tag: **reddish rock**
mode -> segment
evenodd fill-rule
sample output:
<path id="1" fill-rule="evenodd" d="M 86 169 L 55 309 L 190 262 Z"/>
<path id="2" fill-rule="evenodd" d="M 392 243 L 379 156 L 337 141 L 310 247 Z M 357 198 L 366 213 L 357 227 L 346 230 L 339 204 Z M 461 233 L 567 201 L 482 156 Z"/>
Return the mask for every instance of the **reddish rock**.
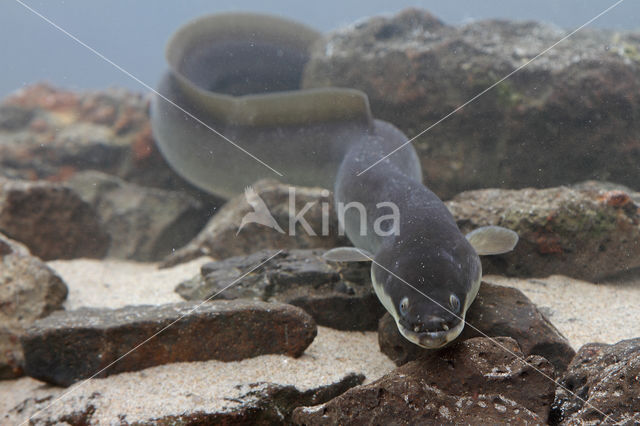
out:
<path id="1" fill-rule="evenodd" d="M 19 176 L 24 179 L 62 180 L 69 177 L 69 171 L 96 170 L 115 175 L 132 183 L 159 188 L 186 191 L 199 197 L 208 203 L 215 203 L 215 199 L 194 188 L 171 170 L 158 151 L 150 132 L 148 109 L 148 100 L 145 96 L 120 89 L 110 89 L 99 91 L 75 92 L 55 88 L 45 84 L 37 84 L 21 89 L 0 103 L 0 174 L 7 176 Z"/>
<path id="2" fill-rule="evenodd" d="M 560 382 L 562 386 L 557 388 L 552 414 L 553 423 L 572 425 L 579 424 L 640 424 L 640 338 L 624 340 L 612 345 L 597 343 L 587 344 L 580 349 Z"/>
<path id="3" fill-rule="evenodd" d="M 538 355 L 545 358 L 554 365 L 555 371 L 559 374 L 566 370 L 575 353 L 564 336 L 541 314 L 533 303 L 518 289 L 483 282 L 477 297 L 467 313 L 465 329 L 455 341 L 461 341 L 482 336 L 481 332 L 490 337 L 506 336 L 515 339 L 525 355 Z M 380 350 L 392 359 L 399 366 L 418 358 L 432 350 L 424 349 L 406 340 L 399 332 L 395 322 L 388 313 L 380 321 L 378 332 Z"/>
<path id="4" fill-rule="evenodd" d="M 82 308 L 74 311 L 58 312 L 34 323 L 21 338 L 25 356 L 25 374 L 56 385 L 67 386 L 100 372 L 96 378 L 127 371 L 135 371 L 165 363 L 211 360 L 234 361 L 266 354 L 284 354 L 294 357 L 300 356 L 317 335 L 316 325 L 312 318 L 299 308 L 284 304 L 242 301 L 216 301 L 203 304 L 195 310 L 199 303 L 182 303 L 157 306 L 129 306 L 119 309 Z M 149 338 L 147 342 L 108 368 L 118 358 Z"/>
<path id="5" fill-rule="evenodd" d="M 544 276 L 559 274 L 590 281 L 594 281 L 640 266 L 640 213 L 637 193 L 614 190 L 608 184 L 589 182 L 573 188 L 569 187 L 511 190 L 491 189 L 463 192 L 446 203 L 464 233 L 478 227 L 488 225 L 504 226 L 517 232 L 520 238 L 514 251 L 503 255 L 482 257 L 483 272 L 522 276 Z"/>
<path id="6" fill-rule="evenodd" d="M 30 249 L 31 253 L 45 260 L 56 259 L 67 259 L 80 257 L 99 258 L 106 254 L 109 244 L 109 238 L 100 221 L 96 212 L 71 189 L 60 185 L 42 182 L 13 181 L 0 178 L 0 231 L 11 238 L 20 241 Z"/>
<path id="7" fill-rule="evenodd" d="M 461 342 L 451 347 L 427 353 L 420 359 L 406 364 L 370 384 L 356 387 L 326 403 L 315 407 L 301 407 L 294 410 L 293 420 L 295 424 L 314 425 L 347 424 L 467 424 L 546 423 L 554 394 L 554 383 L 539 372 L 553 376 L 553 367 L 543 357 L 529 356 L 524 358 L 515 341 L 509 338 L 498 338 L 501 348 L 487 338 L 476 338 Z"/>

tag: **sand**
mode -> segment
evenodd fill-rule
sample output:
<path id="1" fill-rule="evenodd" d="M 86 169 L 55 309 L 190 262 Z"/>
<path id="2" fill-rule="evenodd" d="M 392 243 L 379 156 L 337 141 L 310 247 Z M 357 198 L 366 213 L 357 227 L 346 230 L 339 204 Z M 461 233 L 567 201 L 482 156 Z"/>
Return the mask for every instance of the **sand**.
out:
<path id="1" fill-rule="evenodd" d="M 199 411 L 213 412 L 231 410 L 240 404 L 233 399 L 240 399 L 242 395 L 255 388 L 251 384 L 265 382 L 286 385 L 293 385 L 301 391 L 337 382 L 351 372 L 364 374 L 369 382 L 394 368 L 393 363 L 377 350 L 377 337 L 375 332 L 345 332 L 319 327 L 318 336 L 304 354 L 297 359 L 279 355 L 267 355 L 241 361 L 226 363 L 217 361 L 178 363 L 149 368 L 138 372 L 123 373 L 105 378 L 81 382 L 67 389 L 52 388 L 30 378 L 0 382 L 0 413 L 10 413 L 3 420 L 11 423 L 24 421 L 35 411 L 33 402 L 24 413 L 16 413 L 15 407 L 27 397 L 44 398 L 53 394 L 55 398 L 36 405 L 40 410 L 67 391 L 73 392 L 57 402 L 45 413 L 37 417 L 56 418 L 63 414 L 83 410 L 87 400 L 95 391 L 101 394 L 91 402 L 97 408 L 91 419 L 101 423 L 119 422 L 119 414 L 126 414 L 126 422 Z"/>
<path id="2" fill-rule="evenodd" d="M 530 298 L 553 324 L 569 341 L 573 348 L 577 350 L 583 345 L 590 342 L 615 343 L 621 340 L 640 337 L 640 273 L 620 279 L 596 284 L 558 275 L 551 276 L 547 278 L 515 279 L 491 275 L 483 278 L 489 282 L 518 288 Z"/>
<path id="3" fill-rule="evenodd" d="M 640 336 L 640 272 L 597 284 L 558 275 L 544 278 L 519 279 L 490 275 L 483 278 L 493 283 L 517 288 L 524 292 L 567 338 L 575 349 L 589 342 L 615 343 L 621 340 Z M 202 258 L 168 269 L 157 269 L 156 264 L 119 261 L 76 260 L 47 262 L 66 280 L 70 290 L 65 306 L 68 310 L 82 306 L 103 306 L 115 308 L 131 304 L 156 304 L 180 301 L 182 299 L 172 290 L 180 281 L 189 278 L 198 273 L 201 265 L 211 259 Z"/>
<path id="4" fill-rule="evenodd" d="M 31 414 L 55 401 L 42 417 L 55 418 L 62 414 L 84 409 L 88 403 L 95 405 L 94 422 L 105 423 L 120 422 L 122 413 L 128 422 L 197 411 L 219 411 L 232 410 L 240 404 L 239 399 L 250 390 L 255 383 L 273 383 L 296 386 L 301 391 L 337 382 L 351 372 L 364 374 L 368 383 L 394 368 L 393 362 L 379 352 L 376 332 L 345 332 L 319 327 L 318 336 L 302 357 L 295 359 L 279 355 L 268 355 L 236 362 L 225 363 L 216 361 L 171 364 L 80 383 L 68 389 L 50 387 L 30 378 L 0 382 L 0 414 L 0 423 L 18 423 L 27 419 Z M 533 279 L 516 279 L 488 275 L 485 280 L 496 284 L 512 286 L 521 289 L 569 340 L 576 350 L 585 343 L 595 341 L 609 343 L 640 336 L 640 274 L 613 282 L 594 284 L 561 276 Z M 70 290 L 65 306 L 68 310 L 88 306 L 115 308 L 133 304 L 159 304 L 182 300 L 172 290 L 181 281 L 197 274 L 201 265 L 211 259 L 203 258 L 168 269 L 159 270 L 156 265 L 122 261 L 102 261 L 90 260 L 54 261 L 47 263 L 62 276 Z M 57 401 L 58 397 L 68 391 L 74 392 Z M 96 392 L 100 393 L 98 397 L 90 397 Z"/>
<path id="5" fill-rule="evenodd" d="M 317 337 L 301 357 L 296 359 L 281 355 L 267 355 L 241 361 L 227 363 L 216 361 L 171 364 L 79 383 L 67 389 L 53 388 L 30 378 L 0 382 L 0 413 L 10 413 L 0 419 L 0 423 L 18 423 L 55 401 L 52 407 L 37 417 L 56 418 L 63 414 L 83 410 L 94 391 L 101 394 L 90 402 L 97 408 L 91 419 L 101 424 L 121 421 L 118 415 L 125 414 L 128 422 L 197 411 L 217 411 L 231 410 L 240 403 L 232 401 L 256 388 L 249 385 L 256 383 L 272 383 L 294 386 L 302 391 L 334 383 L 351 373 L 364 374 L 368 383 L 393 369 L 395 365 L 378 350 L 377 336 L 376 332 L 342 332 L 319 326 Z M 82 260 L 48 262 L 61 275 L 69 287 L 69 297 L 64 307 L 72 309 L 82 306 L 106 306 L 114 308 L 132 304 L 151 304 L 172 302 L 182 300 L 172 291 L 177 283 L 196 274 L 202 264 L 211 259 L 203 258 L 170 269 L 158 270 L 154 264 L 138 264 L 134 262 Z M 20 406 L 27 397 L 42 399 L 54 395 L 41 403 L 28 402 L 22 412 L 13 407 Z M 56 401 L 65 391 L 73 392 Z"/>

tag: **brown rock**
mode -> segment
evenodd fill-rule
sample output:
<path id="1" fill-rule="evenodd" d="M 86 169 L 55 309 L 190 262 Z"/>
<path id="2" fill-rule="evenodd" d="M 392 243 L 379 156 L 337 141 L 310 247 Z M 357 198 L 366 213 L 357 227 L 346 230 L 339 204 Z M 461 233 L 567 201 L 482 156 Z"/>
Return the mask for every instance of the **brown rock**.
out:
<path id="1" fill-rule="evenodd" d="M 241 194 L 227 202 L 211 220 L 200 234 L 184 248 L 178 251 L 164 262 L 164 266 L 170 266 L 205 255 L 217 258 L 225 258 L 233 256 L 247 255 L 261 249 L 328 248 L 348 244 L 346 237 L 338 235 L 338 222 L 329 191 L 319 188 L 295 187 L 295 212 L 289 212 L 290 186 L 268 179 L 257 182 L 252 188 L 265 203 L 269 211 L 284 233 L 257 223 L 248 223 L 238 232 L 243 218 L 246 214 L 254 211 L 245 199 L 245 195 Z M 289 224 L 294 220 L 291 214 L 299 214 L 308 203 L 314 203 L 305 214 L 304 218 L 316 235 L 309 235 L 299 222 L 295 226 L 295 235 L 289 234 Z M 327 223 L 328 235 L 323 235 L 323 205 L 328 207 Z"/>
<path id="2" fill-rule="evenodd" d="M 22 326 L 18 323 L 12 323 L 0 326 L 0 380 L 12 379 L 23 375 L 24 358 L 19 339 L 24 330 Z"/>
<path id="3" fill-rule="evenodd" d="M 598 280 L 640 266 L 640 211 L 634 200 L 636 195 L 592 184 L 576 189 L 565 187 L 542 189 L 505 190 L 493 189 L 463 192 L 447 203 L 463 233 L 488 224 L 504 226 L 518 232 L 520 239 L 514 251 L 503 255 L 483 257 L 483 271 L 488 274 L 492 273 L 523 276 L 544 276 L 560 274 L 590 281 Z"/>
<path id="4" fill-rule="evenodd" d="M 68 292 L 67 287 L 60 277 L 40 260 L 30 255 L 28 249 L 23 245 L 0 234 L 0 379 L 7 379 L 21 376 L 23 368 L 23 354 L 19 339 L 25 327 L 55 311 L 61 309 Z"/>
<path id="5" fill-rule="evenodd" d="M 182 303 L 157 306 L 130 306 L 117 310 L 89 308 L 57 313 L 36 322 L 29 328 L 21 340 L 25 355 L 25 374 L 58 385 L 67 386 L 79 380 L 93 376 L 102 377 L 126 371 L 135 371 L 165 363 L 215 359 L 223 361 L 233 361 L 265 354 L 284 354 L 295 357 L 300 356 L 318 333 L 313 319 L 301 309 L 286 304 L 240 301 L 217 301 L 204 304 L 196 309 L 197 303 Z M 107 367 L 133 348 L 151 337 L 151 339 L 111 366 Z"/>
<path id="6" fill-rule="evenodd" d="M 171 170 L 160 154 L 151 135 L 148 111 L 148 100 L 146 96 L 121 89 L 110 89 L 99 91 L 74 92 L 58 89 L 45 84 L 28 86 L 5 99 L 0 106 L 0 174 L 11 177 L 18 176 L 24 179 L 58 181 L 65 180 L 78 171 L 89 170 L 98 170 L 140 185 L 189 192 L 207 203 L 214 202 L 213 198 L 196 189 Z"/>
<path id="7" fill-rule="evenodd" d="M 372 289 L 370 277 L 370 264 L 365 262 L 342 263 L 328 262 L 322 258 L 323 250 L 285 250 L 256 270 L 240 279 L 248 271 L 275 254 L 276 250 L 263 250 L 246 257 L 239 256 L 203 265 L 200 275 L 178 285 L 175 290 L 186 300 L 205 300 L 225 288 L 229 282 L 235 282 L 234 286 L 225 290 L 216 297 L 227 299 L 246 298 L 254 300 L 277 301 L 294 305 L 303 309 L 313 317 L 317 324 L 341 330 L 377 330 L 378 321 L 385 311 Z"/>
<path id="8" fill-rule="evenodd" d="M 190 424 L 290 424 L 293 411 L 296 407 L 326 402 L 364 381 L 364 376 L 351 373 L 336 383 L 302 392 L 293 386 L 287 386 L 265 383 L 255 383 L 246 392 L 234 401 L 241 403 L 232 410 L 221 410 L 217 412 L 198 412 L 150 419 L 153 424 L 161 425 Z"/>
<path id="9" fill-rule="evenodd" d="M 135 376 L 124 383 L 105 379 L 78 388 L 67 397 L 62 397 L 67 389 L 49 386 L 35 380 L 25 379 L 5 384 L 4 392 L 14 392 L 29 396 L 13 406 L 9 405 L 1 418 L 5 424 L 19 424 L 27 420 L 34 424 L 61 424 L 80 425 L 113 423 L 139 425 L 248 424 L 290 424 L 292 411 L 295 407 L 323 403 L 362 383 L 365 377 L 361 374 L 350 373 L 338 378 L 300 389 L 293 385 L 279 383 L 277 379 L 273 382 L 246 382 L 239 378 L 240 384 L 223 389 L 216 389 L 209 393 L 203 385 L 199 387 L 197 392 L 189 392 L 176 385 L 175 381 L 188 380 L 182 377 L 176 377 L 177 372 L 147 370 L 148 376 L 143 379 L 148 382 L 149 377 L 156 373 L 160 376 L 155 385 L 162 388 L 164 398 L 184 398 L 187 406 L 174 404 L 172 409 L 167 409 L 161 397 L 142 392 L 128 392 L 132 388 L 136 388 Z M 129 405 L 113 399 L 114 394 L 127 397 Z M 201 379 L 194 373 L 193 382 Z M 30 394 L 25 392 L 25 388 L 33 390 Z M 58 399 L 57 403 L 52 405 L 50 401 Z M 163 384 L 162 379 L 170 381 Z"/>
<path id="10" fill-rule="evenodd" d="M 640 338 L 624 340 L 612 345 L 597 343 L 590 343 L 581 348 L 569 366 L 566 373 L 560 382 L 562 386 L 557 389 L 552 411 L 552 420 L 554 424 L 636 424 L 640 422 Z"/>
<path id="11" fill-rule="evenodd" d="M 456 341 L 461 341 L 482 336 L 481 332 L 490 337 L 506 336 L 515 339 L 525 355 L 540 355 L 553 364 L 557 373 L 564 372 L 575 354 L 566 338 L 541 314 L 533 303 L 518 289 L 483 282 L 477 297 L 468 312 L 466 320 L 468 323 Z M 399 366 L 418 358 L 431 350 L 424 349 L 406 340 L 399 332 L 394 320 L 388 313 L 380 321 L 378 332 L 380 350 L 392 359 Z"/>
<path id="12" fill-rule="evenodd" d="M 109 239 L 95 211 L 74 192 L 70 189 L 56 184 L 41 182 L 13 181 L 0 178 L 0 232 L 26 245 L 34 255 L 46 260 L 55 259 L 67 259 L 80 257 L 99 258 L 105 255 L 109 244 Z"/>
<path id="13" fill-rule="evenodd" d="M 569 38 L 412 142 L 419 154 L 425 174 L 424 181 L 439 195 L 446 198 L 465 190 L 490 187 L 516 188 L 531 187 L 545 188 L 592 179 L 615 181 L 638 189 L 637 165 L 640 161 L 640 122 L 634 119 L 640 112 L 640 32 L 622 33 L 605 30 L 590 30 Z M 360 89 L 367 93 L 374 117 L 391 122 L 412 137 L 423 131 L 566 35 L 562 29 L 534 22 L 478 21 L 457 27 L 445 25 L 425 11 L 412 9 L 390 17 L 373 17 L 327 35 L 315 48 L 305 70 L 304 87 L 336 86 Z"/>
<path id="14" fill-rule="evenodd" d="M 95 171 L 87 171 L 74 174 L 69 180 L 65 181 L 65 185 L 70 187 L 95 209 L 110 236 L 111 242 L 107 256 L 116 258 L 131 259 L 142 261 L 157 261 L 188 242 L 202 229 L 209 217 L 208 204 L 200 201 L 187 193 L 140 186 L 128 183 L 118 177 Z"/>
<path id="15" fill-rule="evenodd" d="M 0 307 L 0 323 L 15 321 L 25 324 L 46 316 L 56 310 L 61 309 L 68 292 L 67 287 L 60 277 L 50 268 L 40 260 L 30 255 L 28 249 L 23 245 L 0 234 Z"/>
<path id="16" fill-rule="evenodd" d="M 502 348 L 485 338 L 476 338 L 461 342 L 449 348 L 429 352 L 421 359 L 404 365 L 370 384 L 356 387 L 322 405 L 313 407 L 301 407 L 294 410 L 293 421 L 298 424 L 312 425 L 329 424 L 424 424 L 535 423 L 544 423 L 547 419 L 554 392 L 554 383 L 539 372 L 552 376 L 553 368 L 543 357 L 535 356 L 523 357 L 516 342 L 509 338 L 497 338 Z"/>

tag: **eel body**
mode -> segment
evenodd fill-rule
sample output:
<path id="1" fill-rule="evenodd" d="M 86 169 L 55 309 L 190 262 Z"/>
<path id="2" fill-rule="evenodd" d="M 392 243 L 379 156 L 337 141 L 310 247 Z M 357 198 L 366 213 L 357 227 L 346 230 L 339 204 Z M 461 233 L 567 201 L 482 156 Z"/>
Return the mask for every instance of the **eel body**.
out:
<path id="1" fill-rule="evenodd" d="M 410 144 L 363 173 L 359 173 L 405 142 L 407 137 L 391 124 L 372 118 L 366 95 L 358 90 L 341 88 L 301 89 L 300 84 L 311 46 L 319 37 L 318 33 L 302 25 L 276 17 L 251 14 L 221 14 L 200 18 L 180 28 L 168 43 L 166 54 L 169 66 L 152 101 L 152 129 L 161 151 L 171 166 L 186 179 L 207 191 L 225 197 L 236 195 L 257 179 L 275 176 L 264 163 L 283 174 L 279 179 L 290 184 L 333 188 L 336 206 L 344 206 L 341 223 L 355 248 L 340 248 L 329 251 L 325 257 L 335 261 L 372 260 L 371 274 L 374 288 L 380 300 L 395 320 L 401 333 L 412 342 L 429 349 L 443 346 L 457 337 L 464 326 L 464 317 L 479 288 L 481 277 L 481 266 L 478 254 L 497 254 L 512 249 L 518 238 L 513 232 L 497 227 L 482 228 L 465 237 L 460 232 L 452 216 L 440 199 L 423 184 L 419 158 Z"/>

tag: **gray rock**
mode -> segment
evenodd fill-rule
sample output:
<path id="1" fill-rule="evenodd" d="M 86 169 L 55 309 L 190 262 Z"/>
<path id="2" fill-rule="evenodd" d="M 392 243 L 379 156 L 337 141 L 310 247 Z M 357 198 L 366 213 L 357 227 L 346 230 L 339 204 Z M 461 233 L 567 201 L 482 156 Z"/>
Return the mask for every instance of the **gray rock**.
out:
<path id="1" fill-rule="evenodd" d="M 95 171 L 78 172 L 64 183 L 70 187 L 95 209 L 110 236 L 111 242 L 107 255 L 108 257 L 146 261 L 157 261 L 188 242 L 199 232 L 209 219 L 208 206 L 187 193 L 140 186 L 128 183 L 118 177 Z"/>
<path id="2" fill-rule="evenodd" d="M 564 41 L 414 141 L 422 162 L 425 182 L 439 195 L 446 198 L 465 190 L 490 187 L 517 188 L 530 187 L 550 187 L 590 179 L 617 181 L 639 190 L 636 165 L 640 162 L 640 139 L 633 136 L 640 132 L 640 123 L 634 119 L 640 112 L 640 32 L 622 33 L 605 30 L 585 30 Z M 329 86 L 357 88 L 367 93 L 374 117 L 392 122 L 412 138 L 565 36 L 569 32 L 548 25 L 533 22 L 477 21 L 458 27 L 446 25 L 425 11 L 412 9 L 391 17 L 373 17 L 328 34 L 315 48 L 305 69 L 304 88 Z"/>
<path id="3" fill-rule="evenodd" d="M 483 257 L 483 271 L 488 274 L 492 273 L 522 276 L 544 276 L 560 274 L 592 282 L 640 266 L 640 207 L 633 201 L 637 194 L 609 189 L 592 183 L 578 189 L 563 187 L 536 190 L 536 189 L 509 190 L 491 189 L 463 192 L 446 204 L 453 214 L 462 231 L 467 232 L 479 226 L 492 225 L 504 226 L 518 232 L 520 239 L 514 251 L 503 255 Z"/>
<path id="4" fill-rule="evenodd" d="M 567 339 L 542 315 L 534 304 L 518 289 L 483 282 L 477 297 L 469 309 L 466 319 L 468 323 L 456 341 L 461 341 L 482 336 L 481 332 L 490 337 L 506 336 L 516 340 L 524 355 L 540 355 L 552 363 L 558 375 L 565 371 L 575 354 Z M 424 349 L 406 340 L 399 332 L 394 320 L 388 313 L 380 321 L 378 332 L 380 350 L 392 359 L 399 366 L 418 358 L 431 350 Z"/>
<path id="5" fill-rule="evenodd" d="M 385 312 L 372 288 L 370 278 L 370 266 L 367 262 L 349 263 L 328 262 L 321 257 L 323 250 L 288 250 L 284 251 L 255 271 L 237 281 L 244 273 L 274 254 L 274 250 L 264 250 L 245 257 L 241 256 L 229 258 L 221 261 L 208 263 L 203 266 L 200 275 L 178 285 L 175 290 L 186 300 L 204 300 L 221 291 L 231 282 L 236 282 L 232 287 L 225 290 L 215 297 L 225 299 L 247 298 L 252 300 L 277 301 L 301 307 L 313 317 L 317 324 L 341 330 L 376 330 L 379 319 Z"/>
<path id="6" fill-rule="evenodd" d="M 25 327 L 57 310 L 62 309 L 62 305 L 67 296 L 68 290 L 66 285 L 56 273 L 41 261 L 31 255 L 25 246 L 0 234 L 0 367 L 0 379 L 8 379 L 22 375 L 23 365 L 23 354 L 19 339 Z"/>
<path id="7" fill-rule="evenodd" d="M 246 392 L 236 400 L 241 404 L 232 410 L 226 410 L 219 412 L 200 412 L 150 419 L 151 423 L 160 425 L 195 424 L 290 424 L 293 411 L 298 406 L 313 405 L 326 402 L 338 396 L 351 388 L 360 384 L 364 381 L 364 376 L 350 373 L 337 383 L 312 389 L 303 392 L 292 386 L 285 386 L 267 383 L 256 383 L 246 387 Z"/>
<path id="8" fill-rule="evenodd" d="M 527 423 L 540 424 L 546 422 L 554 394 L 554 383 L 535 370 L 553 376 L 553 367 L 544 358 L 537 356 L 527 356 L 524 360 L 516 342 L 509 338 L 497 338 L 498 342 L 509 350 L 512 355 L 486 338 L 476 338 L 461 342 L 449 348 L 426 353 L 423 358 L 406 364 L 370 384 L 358 386 L 320 406 L 295 408 L 293 416 L 294 423 L 308 425 L 351 424 L 383 424 L 387 425 L 414 424 L 484 424 Z"/>
<path id="9" fill-rule="evenodd" d="M 329 191 L 319 188 L 295 187 L 295 212 L 289 212 L 290 186 L 282 184 L 274 180 L 262 180 L 253 184 L 253 189 L 264 202 L 272 215 L 284 233 L 257 223 L 248 223 L 238 232 L 244 216 L 254 210 L 247 202 L 243 193 L 227 202 L 210 221 L 198 236 L 185 247 L 177 251 L 164 262 L 164 266 L 170 266 L 205 255 L 220 259 L 234 256 L 247 255 L 261 249 L 328 248 L 348 244 L 345 236 L 338 235 L 338 222 Z M 304 215 L 304 218 L 316 235 L 308 234 L 299 222 L 295 224 L 295 235 L 290 234 L 289 229 L 295 215 L 300 213 L 309 202 L 313 204 Z M 327 217 L 324 227 L 328 230 L 327 236 L 323 234 L 323 217 Z"/>
<path id="10" fill-rule="evenodd" d="M 300 356 L 313 340 L 317 332 L 315 323 L 311 317 L 299 308 L 284 304 L 242 301 L 217 301 L 204 304 L 195 310 L 198 303 L 182 303 L 157 306 L 130 306 L 119 309 L 82 308 L 74 311 L 55 313 L 34 323 L 21 338 L 25 356 L 25 374 L 50 383 L 67 386 L 98 373 L 96 377 L 103 377 L 125 371 L 137 371 L 148 367 L 174 362 L 210 360 L 233 361 L 265 354 L 284 354 L 295 357 Z M 130 350 L 151 337 L 147 342 L 111 366 L 107 367 Z"/>
<path id="11" fill-rule="evenodd" d="M 37 395 L 30 396 L 15 406 L 9 408 L 2 418 L 6 424 L 18 424 L 30 417 L 33 424 L 57 424 L 84 425 L 98 423 L 173 425 L 212 424 L 290 424 L 293 409 L 299 406 L 323 403 L 362 383 L 365 378 L 362 374 L 350 373 L 339 379 L 301 390 L 294 386 L 272 382 L 241 383 L 226 397 L 227 405 L 211 404 L 212 396 L 193 393 L 180 393 L 181 388 L 175 387 L 176 394 L 188 401 L 190 409 L 177 408 L 173 414 L 158 415 L 159 410 L 151 404 L 146 406 L 147 411 L 132 413 L 122 407 L 112 408 L 114 403 L 108 391 L 87 391 L 86 387 L 77 389 L 69 398 L 64 398 L 50 410 L 51 401 L 60 397 L 66 389 L 46 386 L 38 382 L 32 386 L 37 388 Z M 147 395 L 137 392 L 128 397 L 135 399 L 144 399 Z M 107 379 L 100 381 L 106 385 L 118 387 Z M 14 382 L 15 390 L 20 389 L 21 383 Z M 222 399 L 224 395 L 215 395 L 213 399 Z M 135 388 L 135 382 L 129 385 Z"/>
<path id="12" fill-rule="evenodd" d="M 57 184 L 42 182 L 12 181 L 0 177 L 0 231 L 11 238 L 20 241 L 28 247 L 32 254 L 45 260 L 56 259 L 67 259 L 80 257 L 97 258 L 103 257 L 108 249 L 109 238 L 93 208 L 85 202 L 71 189 Z"/>
<path id="13" fill-rule="evenodd" d="M 23 128 L 30 122 L 33 117 L 33 111 L 22 107 L 10 105 L 0 105 L 0 131 L 5 130 L 11 131 Z"/>
<path id="14" fill-rule="evenodd" d="M 640 424 L 640 338 L 624 340 L 612 345 L 597 343 L 591 343 L 581 347 L 559 384 L 563 386 L 557 388 L 552 413 L 552 422 L 569 425 L 580 424 Z"/>

